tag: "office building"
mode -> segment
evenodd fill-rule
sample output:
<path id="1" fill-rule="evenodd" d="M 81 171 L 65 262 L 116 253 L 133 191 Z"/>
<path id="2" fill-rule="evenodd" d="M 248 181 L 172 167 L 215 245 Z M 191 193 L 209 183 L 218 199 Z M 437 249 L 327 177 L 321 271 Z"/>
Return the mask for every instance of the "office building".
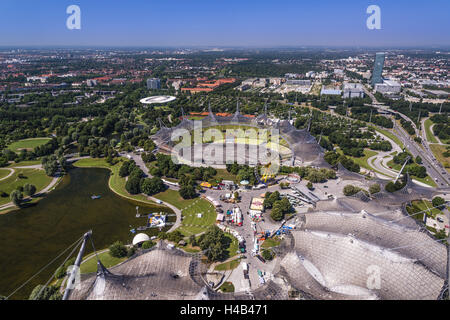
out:
<path id="1" fill-rule="evenodd" d="M 159 78 L 150 78 L 152 79 L 147 79 L 147 89 L 151 90 L 160 89 L 161 89 L 161 85 L 160 80 Z"/>
<path id="2" fill-rule="evenodd" d="M 383 81 L 382 77 L 382 73 L 384 65 L 385 57 L 385 53 L 376 53 L 375 61 L 372 75 L 372 79 L 371 83 L 373 87 L 375 84 L 382 83 Z"/>
<path id="3" fill-rule="evenodd" d="M 384 80 L 382 81 L 384 82 L 375 84 L 375 91 L 384 94 L 396 94 L 400 93 L 401 89 L 401 87 L 400 83 L 390 80 Z"/>
<path id="4" fill-rule="evenodd" d="M 362 84 L 356 83 L 345 83 L 343 86 L 343 98 L 363 98 L 364 96 L 364 89 Z"/>

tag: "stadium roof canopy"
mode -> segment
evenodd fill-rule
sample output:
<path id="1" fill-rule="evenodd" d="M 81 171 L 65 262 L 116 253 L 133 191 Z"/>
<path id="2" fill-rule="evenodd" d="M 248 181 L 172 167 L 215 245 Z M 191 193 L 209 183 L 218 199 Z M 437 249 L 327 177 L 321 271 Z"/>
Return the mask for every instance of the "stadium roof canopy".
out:
<path id="1" fill-rule="evenodd" d="M 147 241 L 151 240 L 150 239 L 148 235 L 143 233 L 139 233 L 134 237 L 132 242 L 134 246 L 135 245 L 136 245 L 143 242 Z"/>

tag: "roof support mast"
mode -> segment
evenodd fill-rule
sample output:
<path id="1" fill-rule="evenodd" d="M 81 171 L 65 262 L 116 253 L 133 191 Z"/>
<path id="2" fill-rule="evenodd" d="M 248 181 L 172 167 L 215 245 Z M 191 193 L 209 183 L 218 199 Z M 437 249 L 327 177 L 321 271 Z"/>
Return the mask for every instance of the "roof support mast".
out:
<path id="1" fill-rule="evenodd" d="M 70 295 L 73 290 L 73 286 L 76 278 L 77 272 L 79 269 L 85 249 L 87 240 L 91 237 L 92 233 L 92 230 L 91 230 L 86 233 L 85 233 L 83 237 L 83 241 L 76 259 L 75 264 L 76 268 L 73 268 L 67 281 L 67 283 L 65 291 L 62 300 L 68 300 L 68 299 Z"/>

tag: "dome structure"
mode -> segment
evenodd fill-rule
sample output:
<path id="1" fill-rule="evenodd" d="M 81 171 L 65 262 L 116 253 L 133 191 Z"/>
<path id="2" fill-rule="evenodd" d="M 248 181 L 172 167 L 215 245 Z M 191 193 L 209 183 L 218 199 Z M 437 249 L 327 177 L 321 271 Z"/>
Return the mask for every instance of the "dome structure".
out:
<path id="1" fill-rule="evenodd" d="M 140 244 L 144 242 L 149 241 L 150 239 L 148 235 L 144 233 L 138 233 L 133 239 L 132 244 L 135 245 Z"/>

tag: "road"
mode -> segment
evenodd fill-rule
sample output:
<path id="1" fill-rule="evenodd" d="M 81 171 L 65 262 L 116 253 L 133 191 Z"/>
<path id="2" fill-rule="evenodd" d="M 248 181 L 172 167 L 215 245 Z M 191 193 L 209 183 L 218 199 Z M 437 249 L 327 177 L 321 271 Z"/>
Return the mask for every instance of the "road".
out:
<path id="1" fill-rule="evenodd" d="M 398 132 L 392 131 L 393 134 L 398 137 L 414 157 L 420 156 L 426 169 L 428 174 L 438 186 L 440 188 L 446 188 L 450 186 L 450 178 L 448 173 L 439 161 L 434 156 L 426 140 L 426 135 L 423 136 L 422 143 L 423 149 L 413 140 L 409 134 L 405 132 L 403 128 L 396 123 L 393 118 L 394 129 Z M 419 137 L 420 133 L 417 127 L 413 121 L 405 115 L 399 112 L 393 110 L 377 101 L 374 95 L 364 86 L 365 91 L 371 98 L 373 102 L 372 106 L 390 113 L 394 115 L 398 115 L 405 120 L 411 122 L 417 136 Z M 422 123 L 422 128 L 424 127 Z"/>
<path id="2" fill-rule="evenodd" d="M 225 214 L 228 209 L 231 209 L 236 206 L 240 208 L 243 214 L 243 226 L 231 226 L 229 227 L 237 231 L 245 239 L 246 249 L 245 259 L 241 260 L 249 264 L 249 275 L 252 290 L 260 286 L 257 270 L 264 271 L 269 278 L 275 267 L 275 261 L 268 261 L 264 263 L 251 254 L 253 248 L 255 235 L 250 217 L 247 213 L 250 207 L 251 201 L 253 197 L 258 197 L 263 193 L 267 192 L 282 191 L 278 184 L 261 190 L 252 190 L 238 191 L 240 196 L 240 202 L 236 204 L 228 203 L 219 200 L 221 194 L 230 193 L 230 191 L 224 190 L 211 190 L 209 189 L 205 191 L 205 196 L 208 196 L 220 202 Z M 265 220 L 257 223 L 257 229 L 259 233 L 262 230 L 271 230 L 280 228 L 280 223 L 273 223 L 268 217 Z M 242 268 L 239 266 L 235 272 L 242 273 Z M 263 215 L 267 217 L 267 212 Z M 236 285 L 240 286 L 240 282 Z"/>
<path id="3" fill-rule="evenodd" d="M 404 130 L 401 126 L 398 126 L 394 121 L 394 128 L 397 132 L 396 136 L 399 138 L 413 156 L 414 158 L 418 156 L 422 159 L 423 165 L 426 167 L 428 175 L 433 179 L 440 188 L 446 188 L 450 186 L 450 180 L 447 171 L 443 167 L 435 158 L 427 143 L 423 144 L 424 149 L 421 148 Z"/>

